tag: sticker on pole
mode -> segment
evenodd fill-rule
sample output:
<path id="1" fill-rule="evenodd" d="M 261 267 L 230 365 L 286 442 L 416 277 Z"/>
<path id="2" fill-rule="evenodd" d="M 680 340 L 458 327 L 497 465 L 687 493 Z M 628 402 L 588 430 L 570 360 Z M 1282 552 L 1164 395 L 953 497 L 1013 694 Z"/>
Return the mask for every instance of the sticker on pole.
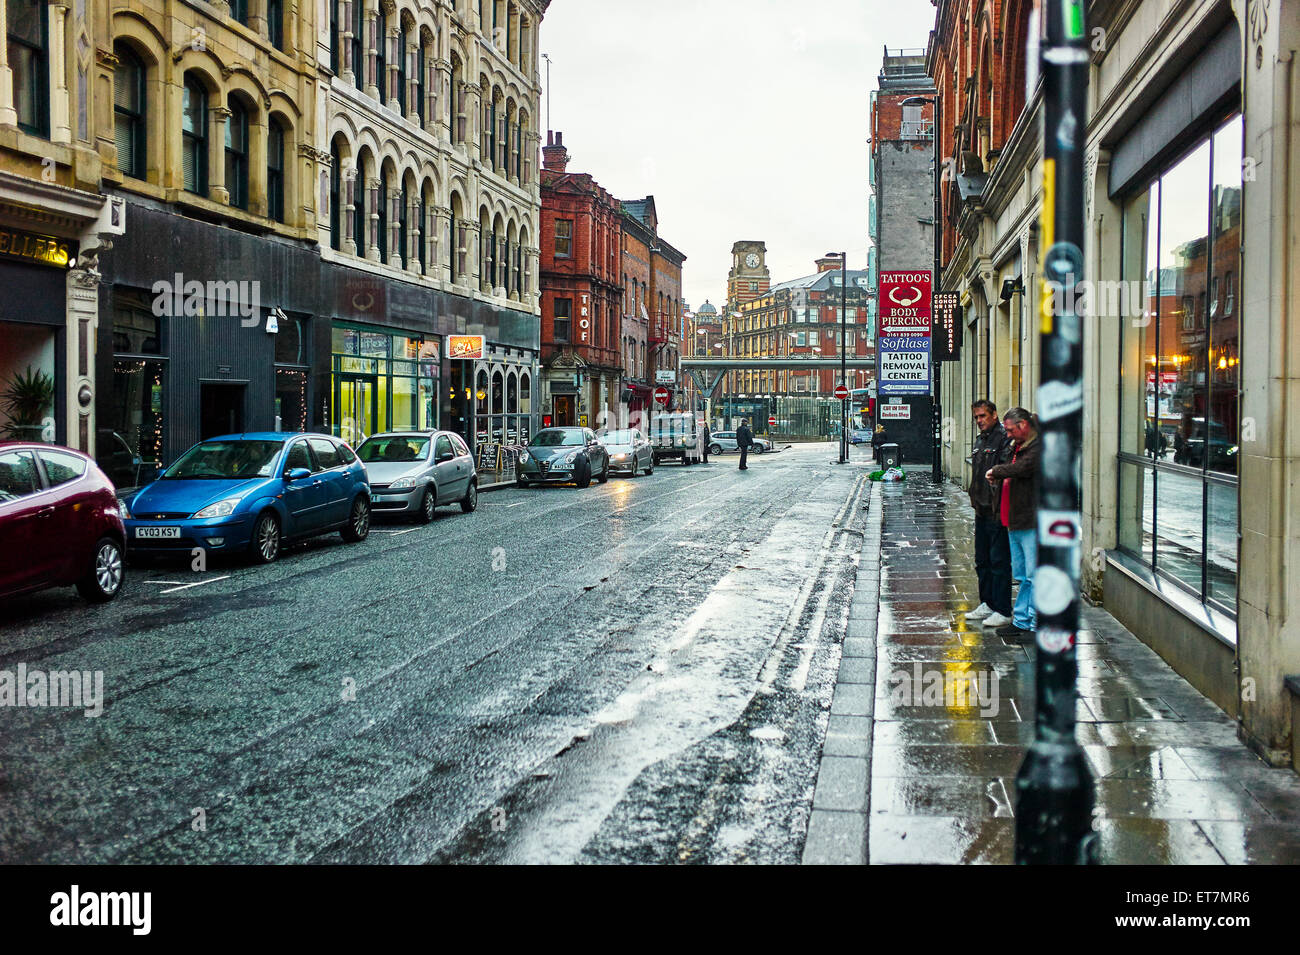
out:
<path id="1" fill-rule="evenodd" d="M 1037 568 L 1034 575 L 1033 586 L 1035 606 L 1040 613 L 1051 616 L 1064 612 L 1070 605 L 1074 598 L 1074 585 L 1069 575 L 1055 566 L 1045 565 Z"/>
<path id="2" fill-rule="evenodd" d="M 1078 544 L 1081 540 L 1080 519 L 1079 513 L 1074 511 L 1040 509 L 1038 513 L 1038 536 L 1040 546 L 1066 546 Z"/>
<path id="3" fill-rule="evenodd" d="M 1055 420 L 1081 410 L 1083 406 L 1083 389 L 1081 383 L 1071 383 L 1059 381 L 1050 381 L 1041 385 L 1038 391 L 1039 416 L 1041 420 L 1048 421 Z"/>
<path id="4" fill-rule="evenodd" d="M 1041 650 L 1051 653 L 1062 653 L 1074 646 L 1076 637 L 1073 632 L 1050 627 L 1040 627 L 1036 633 L 1036 642 Z"/>

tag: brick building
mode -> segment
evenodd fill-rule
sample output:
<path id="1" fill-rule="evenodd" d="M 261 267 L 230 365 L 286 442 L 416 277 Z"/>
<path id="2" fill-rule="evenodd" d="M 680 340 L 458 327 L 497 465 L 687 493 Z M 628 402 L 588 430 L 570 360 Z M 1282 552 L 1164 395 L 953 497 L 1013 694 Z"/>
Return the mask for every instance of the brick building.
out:
<path id="1" fill-rule="evenodd" d="M 927 72 L 925 50 L 885 50 L 877 88 L 871 93 L 870 116 L 871 132 L 869 232 L 875 253 L 870 264 L 874 288 L 879 271 L 900 270 L 931 273 L 933 266 L 934 236 L 933 149 L 934 87 Z M 891 438 L 898 442 L 904 461 L 915 463 L 931 460 L 933 453 L 933 403 L 929 394 L 895 396 L 891 400 L 908 406 L 908 419 L 893 418 L 889 427 Z"/>
<path id="2" fill-rule="evenodd" d="M 548 133 L 541 176 L 540 262 L 542 377 L 547 392 L 545 410 L 554 425 L 603 427 L 616 420 L 624 358 L 621 340 L 622 286 L 620 282 L 622 253 L 622 205 L 588 174 L 567 172 L 568 155 L 560 133 Z"/>
<path id="3" fill-rule="evenodd" d="M 683 306 L 681 300 L 681 272 L 686 256 L 659 236 L 657 212 L 653 195 L 644 199 L 622 202 L 623 230 L 622 280 L 624 326 L 622 336 L 625 353 L 625 384 L 621 397 L 629 426 L 644 427 L 656 384 L 661 384 L 672 392 L 669 409 L 681 407 L 684 393 L 681 386 L 679 361 L 684 327 Z"/>

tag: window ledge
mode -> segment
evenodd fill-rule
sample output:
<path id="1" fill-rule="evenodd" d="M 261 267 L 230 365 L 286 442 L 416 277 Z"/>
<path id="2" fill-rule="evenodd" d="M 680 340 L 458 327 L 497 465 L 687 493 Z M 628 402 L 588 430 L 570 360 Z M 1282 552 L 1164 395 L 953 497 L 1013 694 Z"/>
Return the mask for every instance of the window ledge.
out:
<path id="1" fill-rule="evenodd" d="M 1108 565 L 1119 571 L 1154 594 L 1191 622 L 1228 647 L 1235 648 L 1237 644 L 1237 623 L 1232 617 L 1201 602 L 1181 588 L 1155 574 L 1140 562 L 1124 552 L 1116 550 L 1107 550 L 1106 555 Z"/>

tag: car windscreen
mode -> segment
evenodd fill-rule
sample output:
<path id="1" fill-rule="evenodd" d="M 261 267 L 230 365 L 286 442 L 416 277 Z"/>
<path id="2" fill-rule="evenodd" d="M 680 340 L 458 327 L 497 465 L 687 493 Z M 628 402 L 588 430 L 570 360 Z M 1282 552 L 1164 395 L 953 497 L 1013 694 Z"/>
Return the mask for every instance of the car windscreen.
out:
<path id="1" fill-rule="evenodd" d="M 608 432 L 600 436 L 600 440 L 605 444 L 610 445 L 629 445 L 634 443 L 634 432 L 630 430 L 617 430 Z"/>
<path id="2" fill-rule="evenodd" d="M 283 442 L 266 440 L 228 440 L 202 442 L 189 450 L 163 473 L 163 479 L 213 479 L 218 480 L 241 479 L 271 476 L 274 461 L 283 446 Z"/>
<path id="3" fill-rule="evenodd" d="M 553 429 L 539 432 L 530 442 L 530 446 L 537 447 L 580 446 L 585 444 L 585 439 L 582 431 L 577 429 L 571 430 Z"/>
<path id="4" fill-rule="evenodd" d="M 429 438 L 424 436 L 395 436 L 393 437 L 373 437 L 366 440 L 357 450 L 358 457 L 365 463 L 398 463 L 424 460 L 427 454 Z"/>

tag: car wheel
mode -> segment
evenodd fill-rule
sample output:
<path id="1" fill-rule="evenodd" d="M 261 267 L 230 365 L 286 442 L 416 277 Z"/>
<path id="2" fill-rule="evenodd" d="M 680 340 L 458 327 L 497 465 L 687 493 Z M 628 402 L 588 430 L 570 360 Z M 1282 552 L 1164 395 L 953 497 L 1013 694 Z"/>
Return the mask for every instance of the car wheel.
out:
<path id="1" fill-rule="evenodd" d="M 585 466 L 581 477 L 575 481 L 577 487 L 581 488 L 585 488 L 589 486 L 591 482 L 592 476 L 590 463 L 588 462 Z"/>
<path id="2" fill-rule="evenodd" d="M 647 475 L 651 475 L 653 472 L 655 462 L 652 458 L 651 464 L 647 464 L 645 472 Z"/>
<path id="3" fill-rule="evenodd" d="M 122 546 L 114 538 L 104 537 L 96 543 L 91 567 L 85 577 L 76 584 L 77 588 L 82 597 L 88 601 L 97 603 L 109 601 L 117 595 L 124 580 L 124 558 Z"/>
<path id="4" fill-rule="evenodd" d="M 716 456 L 721 454 L 723 449 L 718 443 L 712 443 L 709 448 L 709 453 Z"/>
<path id="5" fill-rule="evenodd" d="M 361 494 L 354 500 L 347 523 L 341 530 L 341 535 L 346 542 L 355 543 L 366 539 L 370 530 L 371 508 L 368 500 Z"/>
<path id="6" fill-rule="evenodd" d="M 433 487 L 429 486 L 425 490 L 422 497 L 419 511 L 417 512 L 416 519 L 420 524 L 429 524 L 434 518 L 436 509 L 437 499 L 436 493 Z"/>
<path id="7" fill-rule="evenodd" d="M 608 482 L 609 476 L 609 462 L 607 458 L 602 474 L 598 478 L 599 483 L 604 484 Z"/>
<path id="8" fill-rule="evenodd" d="M 471 480 L 467 488 L 466 494 L 460 503 L 461 508 L 464 513 L 470 513 L 476 510 L 478 497 L 477 483 L 476 480 Z"/>
<path id="9" fill-rule="evenodd" d="M 265 511 L 257 518 L 249 546 L 250 553 L 255 563 L 269 564 L 277 560 L 281 547 L 281 535 L 278 520 L 273 511 Z"/>
<path id="10" fill-rule="evenodd" d="M 631 466 L 630 475 L 631 478 L 636 478 L 638 475 L 638 465 L 634 455 Z"/>

